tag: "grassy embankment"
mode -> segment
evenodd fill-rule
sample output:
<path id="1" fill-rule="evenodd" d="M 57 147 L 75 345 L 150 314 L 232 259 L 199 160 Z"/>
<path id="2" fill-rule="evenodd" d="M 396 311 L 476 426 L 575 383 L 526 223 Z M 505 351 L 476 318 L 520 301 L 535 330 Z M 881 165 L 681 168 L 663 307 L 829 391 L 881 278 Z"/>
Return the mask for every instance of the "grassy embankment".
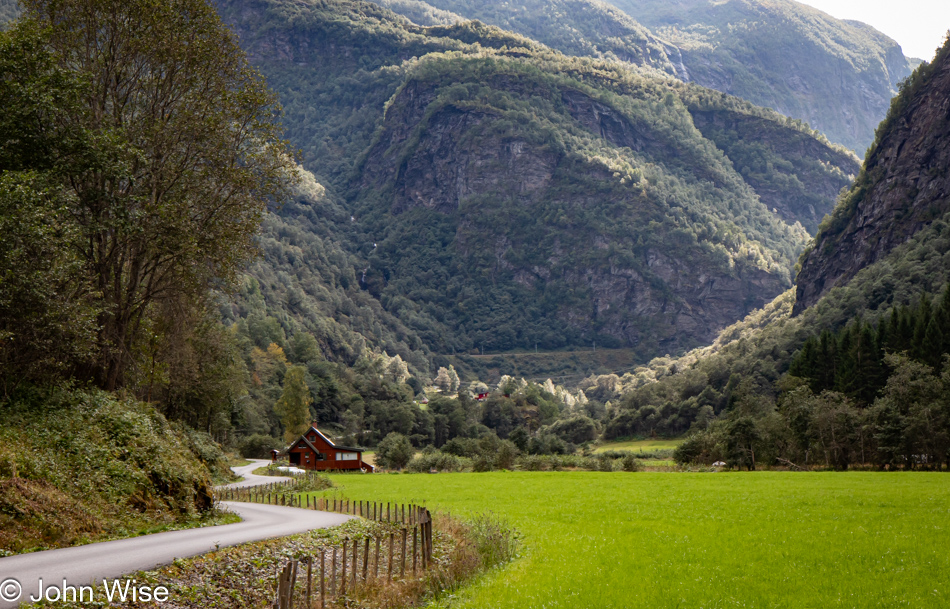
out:
<path id="1" fill-rule="evenodd" d="M 336 475 L 333 479 L 347 497 L 388 501 L 426 500 L 430 507 L 462 514 L 491 510 L 519 528 L 524 540 L 523 558 L 459 593 L 451 608 L 546 608 L 785 607 L 950 607 L 950 587 L 945 576 L 950 568 L 950 519 L 950 488 L 944 475 L 933 473 L 785 473 L 777 472 L 698 474 L 559 472 L 507 472 L 503 473 L 419 475 Z"/>
<path id="2" fill-rule="evenodd" d="M 236 521 L 236 517 L 213 510 L 212 484 L 230 480 L 227 458 L 208 436 L 170 422 L 146 404 L 95 391 L 30 390 L 0 404 L 0 556 L 184 528 Z"/>

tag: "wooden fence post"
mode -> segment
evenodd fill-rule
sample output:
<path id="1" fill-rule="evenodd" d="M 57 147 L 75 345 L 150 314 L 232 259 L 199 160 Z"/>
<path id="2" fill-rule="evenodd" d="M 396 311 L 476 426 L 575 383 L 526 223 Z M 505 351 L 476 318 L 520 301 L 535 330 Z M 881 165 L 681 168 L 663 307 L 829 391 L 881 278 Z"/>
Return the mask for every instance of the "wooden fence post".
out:
<path id="1" fill-rule="evenodd" d="M 389 537 L 388 560 L 388 581 L 392 581 L 393 567 L 394 545 L 394 534 L 390 532 Z"/>
<path id="2" fill-rule="evenodd" d="M 330 584 L 330 594 L 331 598 L 336 596 L 336 577 L 337 555 L 337 549 L 334 545 L 331 561 Z"/>
<path id="3" fill-rule="evenodd" d="M 313 557 L 312 555 L 308 557 L 307 566 L 307 577 L 306 600 L 306 605 L 307 609 L 311 609 L 312 605 L 312 575 Z"/>
<path id="4" fill-rule="evenodd" d="M 368 559 L 370 547 L 370 540 L 368 536 L 364 539 L 364 548 L 362 570 L 362 578 L 364 582 L 367 581 L 368 563 Z"/>
<path id="5" fill-rule="evenodd" d="M 418 527 L 415 525 L 413 525 L 413 544 L 412 567 L 412 571 L 414 577 L 417 572 L 417 560 L 418 538 Z"/>
<path id="6" fill-rule="evenodd" d="M 379 569 L 380 547 L 380 538 L 377 536 L 375 539 L 375 548 L 374 571 L 374 579 L 378 578 L 379 574 Z"/>
<path id="7" fill-rule="evenodd" d="M 326 585 L 325 553 L 325 549 L 321 547 L 321 568 L 320 591 L 320 609 L 325 609 Z"/>
<path id="8" fill-rule="evenodd" d="M 401 564 L 400 573 L 400 577 L 404 579 L 405 578 L 407 555 L 407 530 L 404 526 L 401 531 L 402 543 Z"/>
<path id="9" fill-rule="evenodd" d="M 343 569 L 340 573 L 340 595 L 346 594 L 346 542 L 350 540 L 344 538 L 343 543 Z"/>

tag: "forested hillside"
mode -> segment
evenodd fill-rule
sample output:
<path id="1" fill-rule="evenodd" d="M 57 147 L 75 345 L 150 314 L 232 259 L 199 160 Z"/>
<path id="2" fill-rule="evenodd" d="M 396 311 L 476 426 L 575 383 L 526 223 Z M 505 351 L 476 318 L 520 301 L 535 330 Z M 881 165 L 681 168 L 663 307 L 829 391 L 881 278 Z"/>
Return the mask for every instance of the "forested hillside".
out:
<path id="1" fill-rule="evenodd" d="M 713 3 L 702 0 L 682 2 L 617 0 L 607 3 L 591 0 L 534 0 L 516 3 L 485 0 L 406 0 L 382 4 L 423 26 L 458 18 L 476 19 L 526 36 L 569 55 L 609 59 L 645 67 L 736 96 L 812 124 L 832 140 L 863 154 L 872 140 L 875 126 L 884 117 L 899 80 L 907 76 L 916 63 L 905 58 L 896 42 L 863 23 L 839 20 L 808 6 L 786 0 L 771 2 L 752 0 Z"/>
<path id="2" fill-rule="evenodd" d="M 872 463 L 892 467 L 932 467 L 946 461 L 950 450 L 950 381 L 947 355 L 950 351 L 950 215 L 938 201 L 901 188 L 902 179 L 935 180 L 930 163 L 946 154 L 947 140 L 934 130 L 933 113 L 943 116 L 950 84 L 946 76 L 950 67 L 950 42 L 929 65 L 921 66 L 903 88 L 880 130 L 866 170 L 851 190 L 842 197 L 834 215 L 826 222 L 806 263 L 855 265 L 854 247 L 881 246 L 882 253 L 833 285 L 824 283 L 814 269 L 798 276 L 798 291 L 811 299 L 797 304 L 793 290 L 722 334 L 713 345 L 678 359 L 659 359 L 628 377 L 596 377 L 581 385 L 588 395 L 621 400 L 605 430 L 608 437 L 656 433 L 695 433 L 677 455 L 683 462 L 711 462 L 720 458 L 753 468 L 755 463 L 820 464 L 843 468 L 852 463 Z M 864 226 L 877 232 L 870 239 L 834 239 L 857 216 L 871 216 L 886 209 L 895 219 L 871 221 Z M 940 188 L 933 181 L 927 192 Z"/>
<path id="3" fill-rule="evenodd" d="M 353 256 L 359 287 L 378 299 L 390 316 L 373 313 L 378 335 L 397 332 L 394 320 L 422 339 L 419 345 L 407 334 L 399 348 L 371 336 L 366 343 L 413 361 L 409 351 L 427 348 L 439 353 L 592 345 L 635 347 L 645 357 L 709 340 L 721 328 L 789 286 L 791 267 L 806 237 L 802 226 L 813 228 L 858 167 L 853 156 L 833 148 L 802 125 L 715 92 L 629 71 L 618 64 L 569 58 L 518 36 L 475 23 L 420 28 L 373 4 L 339 1 L 304 7 L 276 2 L 223 2 L 220 10 L 233 22 L 251 56 L 282 96 L 290 139 L 303 149 L 304 162 L 341 208 L 330 233 Z M 744 130 L 760 132 L 754 141 Z"/>
<path id="4" fill-rule="evenodd" d="M 950 125 L 947 121 L 948 103 L 945 93 L 950 89 L 950 64 L 944 59 L 944 49 L 932 65 L 920 67 L 904 85 L 900 96 L 894 100 L 889 118 L 879 127 L 877 139 L 870 150 L 861 173 L 849 196 L 840 202 L 833 215 L 824 221 L 812 247 L 803 257 L 796 304 L 796 312 L 810 306 L 835 285 L 844 285 L 862 269 L 888 256 L 891 251 L 934 220 L 943 217 L 950 208 L 947 198 L 950 182 L 946 169 L 950 163 L 950 148 L 944 145 L 950 135 Z"/>
<path id="5" fill-rule="evenodd" d="M 904 56 L 896 42 L 865 24 L 839 20 L 808 6 L 789 0 L 734 0 L 730 2 L 645 0 L 608 0 L 612 4 L 652 30 L 654 34 L 677 48 L 690 81 L 746 99 L 758 105 L 773 108 L 783 114 L 804 120 L 827 135 L 830 139 L 862 154 L 873 140 L 875 128 L 884 117 L 898 82 L 909 75 L 916 63 Z"/>

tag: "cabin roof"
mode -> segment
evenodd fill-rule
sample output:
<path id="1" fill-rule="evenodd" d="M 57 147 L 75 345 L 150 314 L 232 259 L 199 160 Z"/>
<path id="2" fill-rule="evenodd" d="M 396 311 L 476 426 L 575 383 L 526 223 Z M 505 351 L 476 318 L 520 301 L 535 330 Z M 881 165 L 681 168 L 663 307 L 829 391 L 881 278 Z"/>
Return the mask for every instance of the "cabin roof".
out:
<path id="1" fill-rule="evenodd" d="M 357 452 L 364 452 L 364 448 L 344 446 L 336 444 L 318 429 L 315 425 L 311 425 L 310 429 L 303 434 L 302 438 L 311 449 L 319 453 L 320 451 L 308 440 L 307 435 L 312 431 L 314 431 L 331 447 L 339 450 Z"/>

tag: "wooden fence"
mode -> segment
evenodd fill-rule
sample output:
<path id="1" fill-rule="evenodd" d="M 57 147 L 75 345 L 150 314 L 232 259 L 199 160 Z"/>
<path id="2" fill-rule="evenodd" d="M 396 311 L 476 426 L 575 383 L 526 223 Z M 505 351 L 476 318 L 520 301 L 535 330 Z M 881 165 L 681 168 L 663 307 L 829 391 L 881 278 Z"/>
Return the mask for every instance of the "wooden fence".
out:
<path id="1" fill-rule="evenodd" d="M 254 487 L 220 489 L 221 499 L 264 503 L 343 513 L 397 525 L 389 533 L 364 536 L 357 539 L 346 538 L 334 545 L 322 548 L 316 554 L 289 561 L 278 573 L 274 609 L 293 609 L 296 596 L 299 605 L 309 609 L 316 607 L 324 608 L 327 602 L 368 583 L 383 581 L 390 582 L 416 576 L 431 567 L 433 550 L 431 513 L 424 506 L 351 500 L 346 498 L 302 497 L 292 490 L 295 484 L 283 482 Z"/>

